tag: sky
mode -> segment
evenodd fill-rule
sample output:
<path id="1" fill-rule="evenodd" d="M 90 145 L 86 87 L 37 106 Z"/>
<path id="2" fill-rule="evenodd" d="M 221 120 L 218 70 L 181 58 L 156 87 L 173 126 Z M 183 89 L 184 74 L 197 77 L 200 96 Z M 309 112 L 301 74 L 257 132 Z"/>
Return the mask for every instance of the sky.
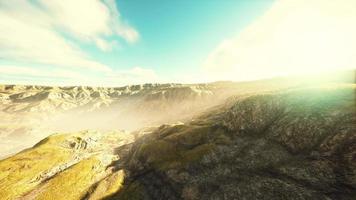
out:
<path id="1" fill-rule="evenodd" d="M 0 0 L 0 83 L 11 84 L 61 85 L 119 86 L 133 84 L 178 82 L 183 83 L 194 83 L 226 80 L 241 81 L 308 73 L 319 73 L 325 71 L 356 68 L 356 1 L 352 0 L 217 0 L 149 0 L 50 0 Z"/>

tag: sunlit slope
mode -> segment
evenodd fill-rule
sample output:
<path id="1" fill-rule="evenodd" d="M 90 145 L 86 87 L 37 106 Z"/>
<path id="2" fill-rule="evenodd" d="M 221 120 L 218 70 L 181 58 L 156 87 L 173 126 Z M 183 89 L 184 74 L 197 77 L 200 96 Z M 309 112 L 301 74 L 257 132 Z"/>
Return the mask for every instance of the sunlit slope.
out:
<path id="1" fill-rule="evenodd" d="M 104 133 L 89 131 L 83 131 L 78 133 L 58 134 L 48 137 L 33 147 L 0 162 L 0 195 L 1 199 L 12 199 L 22 197 L 26 199 L 79 199 L 84 196 L 91 186 L 112 173 L 112 167 L 108 166 L 113 162 L 119 159 L 114 153 L 115 148 L 133 141 L 133 136 L 123 132 L 114 132 Z M 121 187 L 122 179 L 122 173 L 114 177 L 112 181 L 120 183 L 112 187 Z M 106 195 L 107 190 L 104 189 L 97 195 L 98 199 Z"/>
<path id="2" fill-rule="evenodd" d="M 349 84 L 302 89 L 296 89 L 274 93 L 267 93 L 243 97 L 232 98 L 229 103 L 203 115 L 189 123 L 172 126 L 164 126 L 136 141 L 126 159 L 127 164 L 125 170 L 129 172 L 130 176 L 126 178 L 125 187 L 109 199 L 246 199 L 353 199 L 356 195 L 356 95 L 356 86 Z"/>

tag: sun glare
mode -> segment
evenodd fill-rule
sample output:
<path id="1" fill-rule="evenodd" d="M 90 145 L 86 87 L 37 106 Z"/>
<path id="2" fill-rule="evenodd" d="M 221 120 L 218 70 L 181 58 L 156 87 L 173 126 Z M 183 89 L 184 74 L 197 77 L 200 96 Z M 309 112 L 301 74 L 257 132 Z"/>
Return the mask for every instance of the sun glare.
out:
<path id="1" fill-rule="evenodd" d="M 224 41 L 206 60 L 205 66 L 208 76 L 219 79 L 242 80 L 251 80 L 281 76 L 314 74 L 355 68 L 356 64 L 356 1 L 346 1 L 344 4 L 336 1 L 327 1 L 316 0 L 314 1 L 278 1 L 264 14 L 235 37 Z"/>

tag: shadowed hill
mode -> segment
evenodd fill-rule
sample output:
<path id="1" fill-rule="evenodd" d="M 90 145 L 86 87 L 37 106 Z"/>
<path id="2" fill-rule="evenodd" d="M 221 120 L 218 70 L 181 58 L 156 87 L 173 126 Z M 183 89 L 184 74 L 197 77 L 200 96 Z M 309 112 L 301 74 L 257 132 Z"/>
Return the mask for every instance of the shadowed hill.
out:
<path id="1" fill-rule="evenodd" d="M 332 87 L 323 88 L 311 88 L 303 90 L 292 90 L 287 92 L 256 95 L 237 99 L 225 108 L 220 108 L 186 124 L 173 126 L 163 126 L 152 133 L 141 138 L 134 143 L 123 167 L 129 175 L 125 182 L 125 187 L 110 199 L 351 199 L 356 196 L 356 127 L 355 86 Z"/>

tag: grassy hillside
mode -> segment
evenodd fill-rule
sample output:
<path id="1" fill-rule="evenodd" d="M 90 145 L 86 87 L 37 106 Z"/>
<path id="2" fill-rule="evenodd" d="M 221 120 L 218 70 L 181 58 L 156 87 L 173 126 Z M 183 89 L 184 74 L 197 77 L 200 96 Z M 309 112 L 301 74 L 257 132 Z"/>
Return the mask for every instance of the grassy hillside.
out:
<path id="1" fill-rule="evenodd" d="M 48 137 L 37 144 L 32 148 L 23 151 L 7 159 L 0 161 L 0 193 L 1 199 L 12 199 L 20 197 L 39 199 L 80 199 L 95 184 L 103 179 L 108 178 L 114 182 L 118 182 L 118 184 L 105 186 L 101 193 L 96 195 L 102 197 L 111 193 L 114 188 L 118 188 L 122 182 L 122 174 L 111 179 L 107 176 L 111 175 L 112 169 L 109 165 L 118 158 L 114 153 L 115 148 L 128 143 L 132 142 L 132 136 L 122 132 L 114 132 L 104 133 L 89 131 L 83 131 L 76 133 L 58 134 Z"/>

